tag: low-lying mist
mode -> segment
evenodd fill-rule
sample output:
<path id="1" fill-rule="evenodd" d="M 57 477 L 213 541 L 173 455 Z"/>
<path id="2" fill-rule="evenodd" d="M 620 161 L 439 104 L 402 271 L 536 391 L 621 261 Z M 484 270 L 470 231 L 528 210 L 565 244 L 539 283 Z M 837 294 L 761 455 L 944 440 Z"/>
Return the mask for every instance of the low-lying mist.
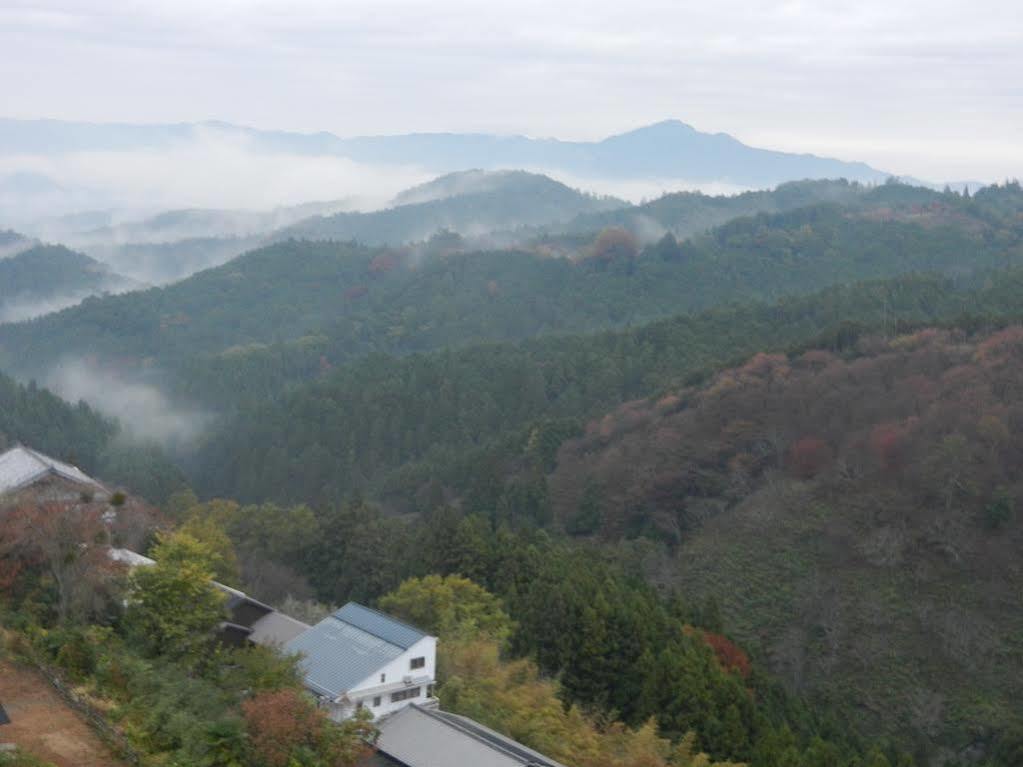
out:
<path id="1" fill-rule="evenodd" d="M 37 184 L 45 205 L 37 204 L 30 194 L 23 194 L 20 206 L 0 212 L 0 225 L 24 224 L 27 219 L 39 219 L 44 208 L 50 216 L 113 208 L 146 216 L 159 211 L 192 208 L 263 210 L 315 201 L 342 200 L 355 209 L 373 209 L 386 204 L 401 190 L 429 179 L 434 175 L 414 167 L 365 165 L 338 156 L 311 156 L 259 150 L 246 137 L 209 127 L 198 130 L 197 139 L 162 149 L 74 152 L 57 156 L 15 155 L 0 157 L 0 175 L 49 179 L 50 185 Z"/>
<path id="2" fill-rule="evenodd" d="M 707 195 L 722 195 L 729 196 L 751 191 L 752 187 L 733 184 L 726 181 L 698 183 L 684 179 L 671 178 L 657 179 L 610 179 L 575 175 L 555 169 L 528 168 L 531 172 L 542 173 L 570 187 L 601 196 L 612 196 L 636 204 L 656 199 L 666 194 L 681 192 L 700 192 Z"/>
<path id="3" fill-rule="evenodd" d="M 174 402 L 154 383 L 126 379 L 117 373 L 86 359 L 66 359 L 53 368 L 45 380 L 45 385 L 60 396 L 72 402 L 83 400 L 100 412 L 118 420 L 126 435 L 141 440 L 154 442 L 174 450 L 185 450 L 194 443 L 211 421 L 212 416 L 198 409 Z"/>
<path id="4" fill-rule="evenodd" d="M 0 303 L 0 324 L 20 322 L 32 319 L 77 305 L 86 298 L 92 295 L 96 295 L 96 291 L 78 291 L 41 298 L 37 296 L 17 296 Z"/>

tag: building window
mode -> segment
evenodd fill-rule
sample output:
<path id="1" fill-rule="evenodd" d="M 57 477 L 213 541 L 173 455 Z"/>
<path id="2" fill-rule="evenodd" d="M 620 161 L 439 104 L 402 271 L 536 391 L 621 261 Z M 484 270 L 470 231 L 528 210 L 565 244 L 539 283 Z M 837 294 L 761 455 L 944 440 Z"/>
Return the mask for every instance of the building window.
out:
<path id="1" fill-rule="evenodd" d="M 412 688 L 396 692 L 391 694 L 391 702 L 398 702 L 419 697 L 421 689 L 419 686 Z"/>
<path id="2" fill-rule="evenodd" d="M 382 700 L 381 696 L 375 696 L 373 699 L 373 707 L 380 707 Z"/>
<path id="3" fill-rule="evenodd" d="M 419 669 L 425 667 L 425 657 L 419 657 L 415 658 L 412 658 L 410 662 L 410 669 Z"/>
<path id="4" fill-rule="evenodd" d="M 380 676 L 380 683 L 384 683 L 386 679 L 386 674 L 382 673 Z"/>

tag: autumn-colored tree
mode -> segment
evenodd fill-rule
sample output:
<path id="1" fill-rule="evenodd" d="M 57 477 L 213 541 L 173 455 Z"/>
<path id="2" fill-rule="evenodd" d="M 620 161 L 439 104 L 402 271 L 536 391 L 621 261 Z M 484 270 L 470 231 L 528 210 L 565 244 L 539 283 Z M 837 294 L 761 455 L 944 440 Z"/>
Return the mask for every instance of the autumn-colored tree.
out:
<path id="1" fill-rule="evenodd" d="M 630 261 L 636 258 L 639 252 L 639 244 L 634 235 L 624 228 L 616 227 L 609 227 L 601 231 L 593 243 L 592 248 L 592 260 L 606 264 L 615 261 Z"/>
<path id="2" fill-rule="evenodd" d="M 11 588 L 20 573 L 35 568 L 51 579 L 56 591 L 57 619 L 62 623 L 72 617 L 82 618 L 97 612 L 108 602 L 116 568 L 107 553 L 107 532 L 101 504 L 49 502 L 41 504 L 25 503 L 4 511 L 0 523 L 0 588 Z"/>
<path id="3" fill-rule="evenodd" d="M 310 767 L 351 767 L 368 754 L 375 731 L 365 718 L 360 717 L 340 725 L 335 724 L 303 693 L 295 689 L 284 689 L 276 691 L 259 693 L 243 703 L 242 707 L 253 761 L 261 767 L 288 767 L 301 764 Z"/>
<path id="4" fill-rule="evenodd" d="M 788 468 L 794 476 L 803 479 L 811 479 L 828 466 L 832 459 L 832 452 L 827 443 L 816 437 L 808 436 L 800 439 L 791 446 L 788 457 Z"/>
<path id="5" fill-rule="evenodd" d="M 214 630 L 225 616 L 225 595 L 212 585 L 212 563 L 216 561 L 216 554 L 206 545 L 185 533 L 162 534 L 151 553 L 156 563 L 150 566 L 139 566 L 132 572 L 129 604 L 126 617 L 128 626 L 139 642 L 151 654 L 165 656 L 189 664 L 197 663 L 209 646 Z"/>
<path id="6" fill-rule="evenodd" d="M 752 665 L 748 655 L 728 638 L 720 634 L 704 631 L 703 639 L 714 652 L 716 658 L 723 668 L 736 672 L 744 678 L 748 677 L 752 669 Z"/>
<path id="7" fill-rule="evenodd" d="M 889 471 L 894 470 L 900 467 L 905 457 L 906 429 L 899 424 L 885 423 L 873 428 L 870 435 L 870 445 L 874 455 L 882 468 Z"/>

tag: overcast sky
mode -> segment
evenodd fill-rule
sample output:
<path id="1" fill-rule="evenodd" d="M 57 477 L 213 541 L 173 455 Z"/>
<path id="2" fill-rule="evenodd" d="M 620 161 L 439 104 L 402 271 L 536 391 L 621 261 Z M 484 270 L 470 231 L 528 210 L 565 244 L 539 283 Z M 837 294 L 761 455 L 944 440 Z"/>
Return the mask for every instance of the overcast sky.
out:
<path id="1" fill-rule="evenodd" d="M 331 131 L 341 135 L 447 130 L 511 133 L 589 140 L 673 116 L 706 131 L 724 131 L 755 145 L 863 160 L 886 170 L 937 180 L 1023 176 L 1023 15 L 1019 0 L 877 0 L 790 2 L 759 0 L 633 0 L 566 2 L 551 0 L 266 0 L 213 0 L 0 2 L 0 80 L 3 84 L 2 116 L 137 122 L 219 119 L 266 128 Z"/>

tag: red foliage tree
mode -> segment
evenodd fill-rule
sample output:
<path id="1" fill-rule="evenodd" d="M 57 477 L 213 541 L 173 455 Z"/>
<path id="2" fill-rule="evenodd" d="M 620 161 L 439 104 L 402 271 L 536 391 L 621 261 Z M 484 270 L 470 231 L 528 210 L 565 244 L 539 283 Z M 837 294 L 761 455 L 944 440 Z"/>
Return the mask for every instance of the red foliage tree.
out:
<path id="1" fill-rule="evenodd" d="M 360 762 L 370 750 L 367 742 L 376 730 L 366 721 L 359 718 L 338 726 L 302 692 L 292 689 L 262 692 L 241 704 L 255 763 L 266 767 L 285 767 L 297 763 L 296 758 L 302 750 L 313 751 L 323 763 L 332 767 L 349 767 Z"/>
<path id="2" fill-rule="evenodd" d="M 703 638 L 706 643 L 713 651 L 719 663 L 724 669 L 737 673 L 745 679 L 751 674 L 751 662 L 747 654 L 733 642 L 722 635 L 710 632 L 704 631 Z"/>
<path id="3" fill-rule="evenodd" d="M 257 760 L 267 767 L 288 767 L 293 752 L 302 747 L 315 749 L 322 738 L 326 722 L 326 715 L 299 692 L 291 689 L 263 692 L 244 702 L 242 707 L 250 742 Z"/>
<path id="4" fill-rule="evenodd" d="M 809 479 L 817 475 L 832 462 L 832 451 L 828 444 L 819 438 L 811 436 L 806 436 L 797 441 L 790 447 L 787 465 L 793 475 L 802 479 Z"/>
<path id="5" fill-rule="evenodd" d="M 900 424 L 892 423 L 886 423 L 875 426 L 871 431 L 870 440 L 871 449 L 880 466 L 887 471 L 895 470 L 901 467 L 905 457 L 907 436 L 905 427 Z"/>

